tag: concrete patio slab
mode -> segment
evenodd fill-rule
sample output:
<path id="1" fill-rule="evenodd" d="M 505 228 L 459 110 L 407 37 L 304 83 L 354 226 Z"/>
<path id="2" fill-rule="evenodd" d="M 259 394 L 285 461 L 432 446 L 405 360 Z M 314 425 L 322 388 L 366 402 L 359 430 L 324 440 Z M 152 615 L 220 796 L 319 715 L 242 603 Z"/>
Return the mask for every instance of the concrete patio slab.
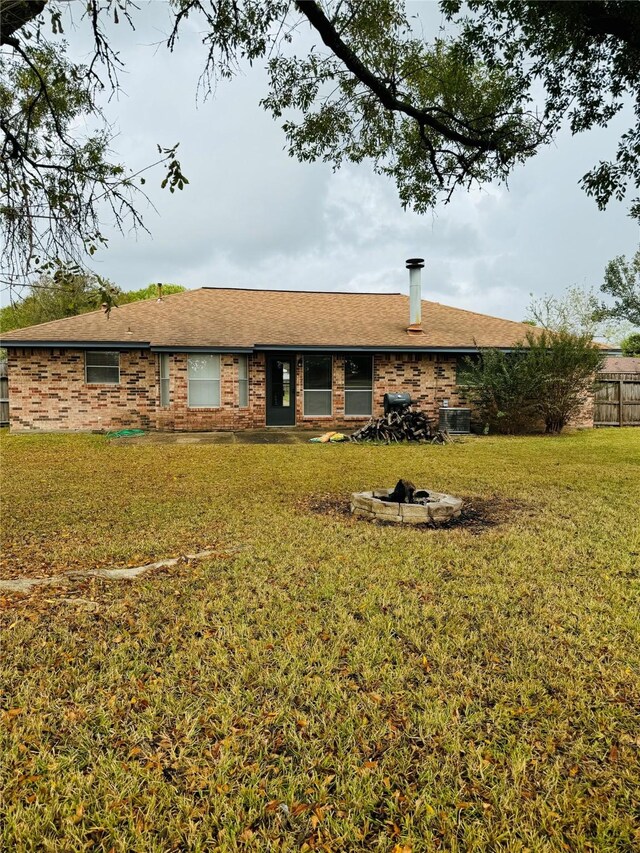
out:
<path id="1" fill-rule="evenodd" d="M 233 432 L 229 431 L 203 432 L 149 432 L 142 436 L 123 437 L 110 439 L 110 443 L 117 445 L 128 445 L 126 446 L 155 444 L 166 445 L 173 444 L 184 445 L 207 444 L 299 444 L 308 442 L 310 438 L 321 433 L 316 431 L 305 429 L 284 429 L 276 427 Z"/>

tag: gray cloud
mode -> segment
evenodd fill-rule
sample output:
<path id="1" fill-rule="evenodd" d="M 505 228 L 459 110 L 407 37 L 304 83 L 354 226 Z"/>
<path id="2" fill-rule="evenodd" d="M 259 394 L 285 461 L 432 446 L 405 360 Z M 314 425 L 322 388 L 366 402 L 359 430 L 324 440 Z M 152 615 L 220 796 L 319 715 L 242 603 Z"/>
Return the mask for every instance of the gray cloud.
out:
<path id="1" fill-rule="evenodd" d="M 138 31 L 129 34 L 121 25 L 113 30 L 127 68 L 124 95 L 104 108 L 119 129 L 116 152 L 130 166 L 137 169 L 154 159 L 156 142 L 168 145 L 180 140 L 180 159 L 191 182 L 183 193 L 160 191 L 161 172 L 150 173 L 146 187 L 158 212 L 148 209 L 145 220 L 153 235 L 112 235 L 109 249 L 93 262 L 100 272 L 128 290 L 161 280 L 192 286 L 217 285 L 317 289 L 395 291 L 407 288 L 404 258 L 417 255 L 426 257 L 425 295 L 448 304 L 521 320 L 531 293 L 559 292 L 572 283 L 600 285 L 606 261 L 618 254 L 631 254 L 638 242 L 638 226 L 627 217 L 625 204 L 613 204 L 603 213 L 578 188 L 579 177 L 599 159 L 610 154 L 621 120 L 610 129 L 572 138 L 567 133 L 513 175 L 509 188 L 492 186 L 459 196 L 432 215 L 420 216 L 401 209 L 394 187 L 366 165 L 348 166 L 335 174 L 326 164 L 300 164 L 287 157 L 282 131 L 257 104 L 266 91 L 266 76 L 262 68 L 247 69 L 236 80 L 219 84 L 214 98 L 196 105 L 196 86 L 205 55 L 194 23 L 173 54 L 152 45 L 168 32 L 167 5 L 158 2 L 143 8 Z M 71 33 L 72 49 L 87 50 L 86 36 Z M 428 33 L 440 20 L 431 7 Z"/>

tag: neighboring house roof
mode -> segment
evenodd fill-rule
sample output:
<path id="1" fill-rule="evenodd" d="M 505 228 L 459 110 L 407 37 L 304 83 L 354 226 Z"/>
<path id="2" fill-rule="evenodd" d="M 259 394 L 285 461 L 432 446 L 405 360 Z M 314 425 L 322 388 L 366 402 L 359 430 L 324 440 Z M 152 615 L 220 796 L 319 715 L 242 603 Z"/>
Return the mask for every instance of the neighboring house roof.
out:
<path id="1" fill-rule="evenodd" d="M 603 365 L 600 371 L 602 373 L 636 373 L 640 374 L 640 358 L 633 357 L 613 356 L 608 356 L 604 361 Z"/>
<path id="2" fill-rule="evenodd" d="M 167 296 L 160 301 L 152 300 L 130 303 L 113 309 L 108 317 L 102 310 L 12 331 L 2 336 L 2 346 L 88 345 L 185 349 L 230 349 L 296 348 L 417 350 L 432 349 L 471 349 L 490 346 L 509 348 L 531 330 L 531 326 L 426 301 L 422 301 L 422 324 L 425 334 L 411 335 L 406 332 L 409 319 L 409 297 L 399 294 L 280 291 L 227 288 L 201 288 Z"/>

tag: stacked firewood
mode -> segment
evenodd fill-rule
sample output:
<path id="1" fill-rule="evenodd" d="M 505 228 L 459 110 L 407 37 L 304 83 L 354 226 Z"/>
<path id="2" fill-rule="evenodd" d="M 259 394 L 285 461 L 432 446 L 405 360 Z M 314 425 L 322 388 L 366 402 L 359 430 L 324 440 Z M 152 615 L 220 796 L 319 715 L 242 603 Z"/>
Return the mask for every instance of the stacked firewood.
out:
<path id="1" fill-rule="evenodd" d="M 387 443 L 400 442 L 447 443 L 453 441 L 447 432 L 432 429 L 431 422 L 424 412 L 414 410 L 409 407 L 402 410 L 395 410 L 380 418 L 373 418 L 365 425 L 350 436 L 350 440 L 355 442 L 376 441 Z"/>

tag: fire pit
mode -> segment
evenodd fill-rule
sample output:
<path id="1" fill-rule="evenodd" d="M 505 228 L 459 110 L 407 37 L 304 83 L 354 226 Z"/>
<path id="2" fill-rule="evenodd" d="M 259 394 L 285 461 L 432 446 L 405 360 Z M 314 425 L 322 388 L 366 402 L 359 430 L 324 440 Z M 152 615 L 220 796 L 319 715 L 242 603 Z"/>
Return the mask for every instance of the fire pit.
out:
<path id="1" fill-rule="evenodd" d="M 463 503 L 461 499 L 450 495 L 416 488 L 409 481 L 400 480 L 394 489 L 383 489 L 351 494 L 351 511 L 353 515 L 382 521 L 409 524 L 440 524 L 459 517 Z"/>

